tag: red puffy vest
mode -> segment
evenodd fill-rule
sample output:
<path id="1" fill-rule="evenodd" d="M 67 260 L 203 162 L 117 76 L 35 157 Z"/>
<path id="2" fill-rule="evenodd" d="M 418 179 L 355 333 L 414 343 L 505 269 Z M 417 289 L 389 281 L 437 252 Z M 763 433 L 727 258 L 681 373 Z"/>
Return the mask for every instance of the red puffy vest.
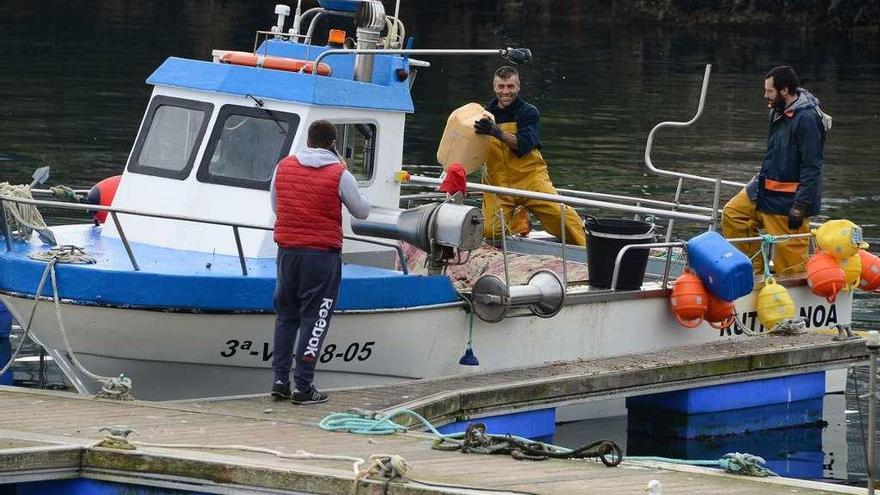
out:
<path id="1" fill-rule="evenodd" d="M 275 178 L 276 204 L 276 217 L 274 233 L 274 240 L 280 247 L 301 247 L 323 249 L 340 249 L 343 243 L 342 224 L 342 205 L 339 193 L 340 178 L 345 168 L 339 163 L 316 168 L 304 166 L 292 155 L 283 159 L 277 167 Z"/>

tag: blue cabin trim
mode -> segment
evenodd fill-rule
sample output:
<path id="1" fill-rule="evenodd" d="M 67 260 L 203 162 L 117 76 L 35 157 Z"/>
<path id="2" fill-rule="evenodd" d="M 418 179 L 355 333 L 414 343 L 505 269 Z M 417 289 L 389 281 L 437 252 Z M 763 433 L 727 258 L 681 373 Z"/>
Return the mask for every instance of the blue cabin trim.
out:
<path id="1" fill-rule="evenodd" d="M 413 113 L 414 108 L 407 81 L 398 81 L 393 76 L 395 68 L 405 68 L 406 62 L 402 57 L 377 56 L 373 67 L 377 77 L 374 83 L 355 81 L 351 79 L 353 56 L 331 56 L 326 59 L 335 75 L 328 76 L 316 76 L 308 74 L 209 62 L 170 57 L 146 80 L 148 84 L 224 93 L 244 96 L 248 94 L 260 97 L 313 105 L 356 108 Z M 267 52 L 281 56 L 296 55 L 300 50 L 282 49 L 270 43 Z"/>

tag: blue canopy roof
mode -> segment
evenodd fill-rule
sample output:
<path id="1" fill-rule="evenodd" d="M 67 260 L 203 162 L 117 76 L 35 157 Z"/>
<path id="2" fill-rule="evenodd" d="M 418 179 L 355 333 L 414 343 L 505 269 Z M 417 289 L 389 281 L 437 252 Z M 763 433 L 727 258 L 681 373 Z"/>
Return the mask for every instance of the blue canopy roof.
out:
<path id="1" fill-rule="evenodd" d="M 397 69 L 409 70 L 407 59 L 399 56 L 377 55 L 374 60 L 374 80 L 369 83 L 353 80 L 354 54 L 328 56 L 321 61 L 331 66 L 331 76 L 324 76 L 262 68 L 217 63 L 170 57 L 147 79 L 147 83 L 152 84 L 241 95 L 249 94 L 261 97 L 324 106 L 347 107 L 394 111 L 413 112 L 413 105 L 407 80 L 399 81 L 395 73 Z M 269 39 L 256 50 L 259 54 L 307 60 L 313 60 L 327 48 Z"/>

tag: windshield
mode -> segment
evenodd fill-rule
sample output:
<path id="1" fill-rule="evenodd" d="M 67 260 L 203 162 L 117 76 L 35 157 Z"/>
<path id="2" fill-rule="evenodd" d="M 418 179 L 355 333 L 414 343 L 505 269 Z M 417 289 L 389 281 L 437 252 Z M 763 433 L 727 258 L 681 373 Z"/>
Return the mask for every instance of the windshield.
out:
<path id="1" fill-rule="evenodd" d="M 260 108 L 224 106 L 220 111 L 197 176 L 200 181 L 252 188 L 268 189 L 276 165 L 290 150 L 299 120 L 298 115 L 264 110 Z"/>
<path id="2" fill-rule="evenodd" d="M 181 179 L 187 177 L 192 167 L 196 153 L 204 135 L 213 105 L 202 102 L 157 96 L 151 103 L 136 142 L 134 151 L 128 167 L 130 171 L 152 175 Z"/>

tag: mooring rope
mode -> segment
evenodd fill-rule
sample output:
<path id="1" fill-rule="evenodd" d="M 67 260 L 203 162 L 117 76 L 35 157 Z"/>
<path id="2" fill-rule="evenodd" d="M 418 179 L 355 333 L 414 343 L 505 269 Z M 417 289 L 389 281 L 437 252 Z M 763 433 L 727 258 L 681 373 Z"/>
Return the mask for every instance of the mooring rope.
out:
<path id="1" fill-rule="evenodd" d="M 764 466 L 766 462 L 764 458 L 752 454 L 735 452 L 726 454 L 717 460 L 690 460 L 651 456 L 628 456 L 629 460 L 653 462 L 660 462 L 673 464 L 718 467 L 729 473 L 758 477 L 779 476 L 775 472 Z"/>
<path id="2" fill-rule="evenodd" d="M 39 296 L 42 292 L 48 277 L 48 269 L 43 272 L 35 294 L 34 303 L 27 321 L 23 327 L 23 334 L 16 348 L 5 365 L 0 370 L 0 375 L 6 372 L 12 366 L 26 341 L 30 335 L 30 330 L 35 314 L 37 308 L 37 304 Z"/>
<path id="3" fill-rule="evenodd" d="M 622 450 L 613 441 L 601 441 L 588 444 L 576 449 L 572 449 L 536 441 L 513 435 L 494 435 L 485 433 L 485 426 L 481 423 L 470 424 L 466 432 L 444 434 L 440 432 L 426 419 L 417 413 L 407 408 L 399 408 L 384 414 L 358 409 L 354 409 L 347 413 L 332 413 L 321 420 L 319 428 L 329 431 L 342 431 L 358 434 L 386 435 L 409 431 L 408 427 L 395 423 L 392 419 L 399 416 L 411 416 L 428 429 L 435 438 L 434 450 L 460 450 L 470 452 L 490 454 L 500 453 L 512 455 L 515 459 L 528 460 L 543 460 L 549 458 L 577 458 L 598 457 L 604 464 L 611 466 L 618 465 L 622 457 Z"/>
<path id="4" fill-rule="evenodd" d="M 605 446 L 604 441 L 595 442 L 573 449 L 512 435 L 491 435 L 485 433 L 485 426 L 479 423 L 469 424 L 468 431 L 451 434 L 442 434 L 426 419 L 417 413 L 406 408 L 399 408 L 384 414 L 354 408 L 347 413 L 332 413 L 321 420 L 319 428 L 329 431 L 341 431 L 358 434 L 387 435 L 409 431 L 411 429 L 390 420 L 399 416 L 411 416 L 428 429 L 436 438 L 433 448 L 440 450 L 465 450 L 478 453 L 509 453 L 518 459 L 541 460 L 548 458 L 568 458 L 599 457 L 606 465 L 615 466 L 623 460 L 623 454 L 613 441 Z M 628 460 L 663 462 L 675 464 L 718 467 L 729 473 L 760 477 L 779 476 L 765 466 L 765 459 L 754 454 L 734 452 L 726 454 L 717 460 L 690 460 L 661 457 L 627 456 Z M 444 443 L 452 444 L 445 447 Z"/>
<path id="5" fill-rule="evenodd" d="M 132 400 L 131 390 L 133 385 L 131 379 L 121 374 L 117 377 L 109 377 L 96 374 L 85 368 L 77 357 L 71 346 L 62 318 L 59 292 L 55 267 L 56 263 L 92 264 L 97 261 L 78 246 L 65 245 L 42 252 L 31 253 L 29 257 L 36 260 L 47 262 L 34 297 L 34 304 L 25 330 L 25 334 L 16 351 L 16 356 L 25 339 L 29 335 L 35 312 L 47 278 L 51 280 L 53 302 L 60 333 L 66 349 L 71 361 L 78 370 L 101 385 L 101 391 L 95 397 L 124 400 Z"/>
<path id="6" fill-rule="evenodd" d="M 379 435 L 387 435 L 406 431 L 410 429 L 391 420 L 398 416 L 409 416 L 416 419 L 437 437 L 444 437 L 448 436 L 441 433 L 426 419 L 417 413 L 407 408 L 399 408 L 385 414 L 359 409 L 353 409 L 346 413 L 332 413 L 321 420 L 319 424 L 320 428 L 327 431 L 343 431 L 356 434 Z"/>

